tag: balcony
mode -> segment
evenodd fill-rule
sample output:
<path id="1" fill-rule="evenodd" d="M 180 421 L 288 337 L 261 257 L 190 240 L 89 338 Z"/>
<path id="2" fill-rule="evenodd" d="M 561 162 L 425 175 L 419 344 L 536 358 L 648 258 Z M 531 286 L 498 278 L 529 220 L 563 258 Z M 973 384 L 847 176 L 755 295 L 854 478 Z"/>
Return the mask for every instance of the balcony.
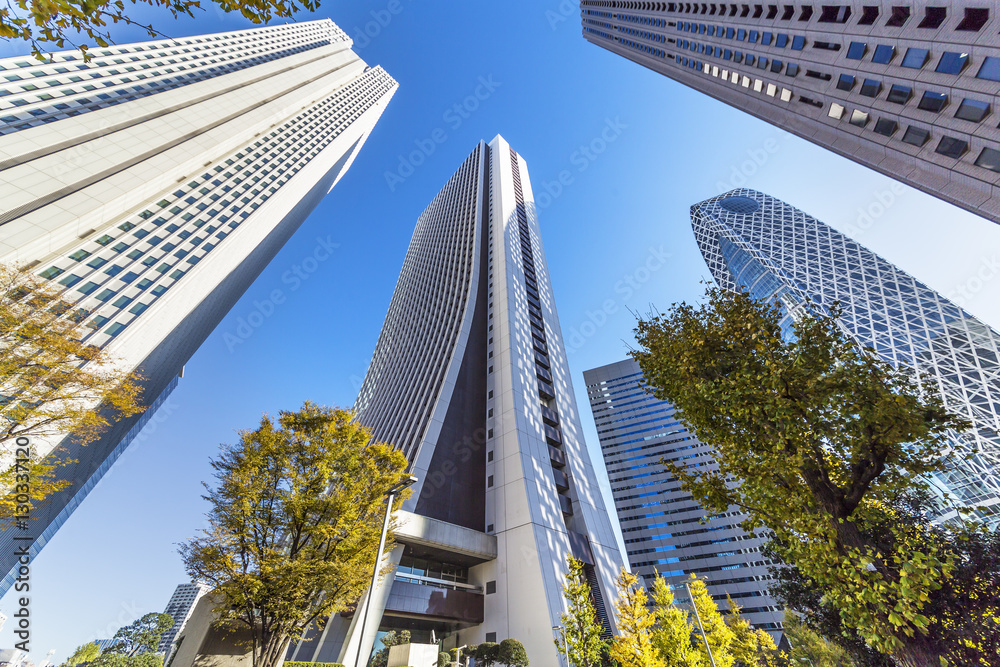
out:
<path id="1" fill-rule="evenodd" d="M 550 372 L 544 368 L 536 365 L 535 373 L 538 378 L 550 383 L 552 382 L 552 376 Z"/>
<path id="2" fill-rule="evenodd" d="M 559 426 L 559 420 L 558 413 L 554 410 L 545 406 L 541 406 L 542 418 L 545 423 L 551 426 Z"/>
<path id="3" fill-rule="evenodd" d="M 556 469 L 552 469 L 553 476 L 558 490 L 561 492 L 565 492 L 569 489 L 570 485 L 569 477 L 563 471 Z"/>
<path id="4" fill-rule="evenodd" d="M 548 448 L 549 452 L 550 463 L 553 467 L 562 468 L 566 466 L 566 457 L 564 453 L 558 449 L 550 445 Z"/>
<path id="5" fill-rule="evenodd" d="M 557 428 L 546 425 L 543 426 L 546 440 L 551 445 L 558 446 L 562 444 L 561 433 Z"/>
<path id="6" fill-rule="evenodd" d="M 548 369 L 550 368 L 549 360 L 547 355 L 536 353 L 534 357 L 536 364 Z"/>
<path id="7" fill-rule="evenodd" d="M 573 515 L 572 503 L 571 499 L 562 495 L 558 496 L 560 502 L 561 510 L 563 514 L 569 516 Z"/>
<path id="8" fill-rule="evenodd" d="M 538 390 L 541 397 L 547 400 L 551 400 L 555 398 L 554 389 L 552 385 L 542 380 L 537 380 Z"/>
<path id="9" fill-rule="evenodd" d="M 409 618 L 423 618 L 448 621 L 463 627 L 484 623 L 484 597 L 481 593 L 468 590 L 458 590 L 438 587 L 398 580 L 393 581 L 385 609 L 386 616 L 403 616 Z"/>

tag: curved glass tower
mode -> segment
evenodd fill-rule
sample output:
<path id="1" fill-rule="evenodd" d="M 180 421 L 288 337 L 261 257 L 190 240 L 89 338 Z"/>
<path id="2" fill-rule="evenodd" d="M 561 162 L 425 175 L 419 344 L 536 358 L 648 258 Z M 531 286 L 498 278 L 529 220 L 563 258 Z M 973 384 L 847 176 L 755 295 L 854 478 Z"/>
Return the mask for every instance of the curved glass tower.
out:
<path id="1" fill-rule="evenodd" d="M 696 240 L 715 280 L 726 290 L 744 289 L 763 300 L 780 302 L 786 315 L 782 325 L 787 332 L 793 320 L 807 307 L 829 308 L 838 301 L 844 310 L 841 323 L 855 340 L 897 367 L 918 371 L 935 381 L 946 406 L 974 424 L 969 432 L 950 434 L 953 465 L 949 471 L 932 479 L 935 487 L 951 496 L 951 505 L 983 508 L 982 518 L 994 525 L 1000 523 L 1000 479 L 996 476 L 1000 446 L 1000 334 L 891 263 L 817 219 L 777 199 L 751 189 L 734 190 L 692 206 L 691 215 Z M 951 509 L 942 515 L 942 521 L 956 516 Z"/>

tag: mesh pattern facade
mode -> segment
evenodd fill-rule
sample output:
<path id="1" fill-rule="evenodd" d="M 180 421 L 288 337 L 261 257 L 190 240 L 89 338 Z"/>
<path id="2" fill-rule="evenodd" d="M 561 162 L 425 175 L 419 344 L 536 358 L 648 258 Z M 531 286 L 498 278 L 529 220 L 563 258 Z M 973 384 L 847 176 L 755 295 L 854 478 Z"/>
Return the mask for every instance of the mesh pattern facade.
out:
<path id="1" fill-rule="evenodd" d="M 838 301 L 843 309 L 842 325 L 855 340 L 898 368 L 918 371 L 935 382 L 947 407 L 975 425 L 970 432 L 950 434 L 953 452 L 951 471 L 933 480 L 961 506 L 987 508 L 986 520 L 997 524 L 1000 505 L 1000 481 L 994 472 L 1000 457 L 1000 335 L 932 289 L 858 243 L 811 216 L 766 194 L 746 189 L 733 191 L 692 206 L 691 213 L 696 240 L 715 280 L 726 290 L 742 289 L 765 301 L 779 301 L 787 314 L 782 324 L 786 331 L 792 319 L 806 307 L 818 307 L 827 311 Z M 733 204 L 733 198 L 752 199 L 760 205 L 753 213 Z M 962 460 L 962 456 L 972 453 L 972 460 Z"/>

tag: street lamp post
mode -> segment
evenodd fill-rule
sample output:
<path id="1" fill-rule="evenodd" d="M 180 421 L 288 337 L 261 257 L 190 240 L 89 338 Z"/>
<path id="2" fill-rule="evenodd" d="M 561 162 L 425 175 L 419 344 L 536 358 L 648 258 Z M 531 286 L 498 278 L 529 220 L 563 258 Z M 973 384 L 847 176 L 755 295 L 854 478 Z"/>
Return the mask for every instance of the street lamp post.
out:
<path id="1" fill-rule="evenodd" d="M 704 640 L 705 645 L 712 667 L 717 667 L 714 659 L 702 621 L 688 583 L 686 580 L 684 586 L 690 600 L 691 605 L 694 610 L 699 627 Z"/>
<path id="2" fill-rule="evenodd" d="M 386 491 L 387 503 L 385 516 L 372 577 L 372 581 L 361 612 L 361 623 L 355 667 L 362 667 L 360 660 L 361 651 L 364 640 L 364 634 L 371 597 L 374 592 L 377 583 L 380 561 L 385 545 L 389 525 L 391 518 L 392 508 L 395 497 L 402 491 L 416 482 L 417 478 L 413 476 L 409 476 Z"/>
<path id="3" fill-rule="evenodd" d="M 564 653 L 567 667 L 571 666 L 568 650 L 568 642 L 567 635 L 565 631 L 564 626 L 558 625 L 552 627 L 553 632 L 562 631 L 562 636 L 564 647 Z"/>

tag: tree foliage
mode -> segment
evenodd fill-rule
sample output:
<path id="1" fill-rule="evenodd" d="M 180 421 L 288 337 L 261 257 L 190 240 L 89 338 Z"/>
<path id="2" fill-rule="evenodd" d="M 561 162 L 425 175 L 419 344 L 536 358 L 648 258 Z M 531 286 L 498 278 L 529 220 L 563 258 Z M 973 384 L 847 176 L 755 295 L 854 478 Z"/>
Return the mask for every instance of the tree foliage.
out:
<path id="1" fill-rule="evenodd" d="M 601 663 L 602 652 L 606 642 L 602 637 L 603 628 L 598 620 L 591 590 L 584 574 L 584 564 L 572 556 L 567 557 L 567 572 L 562 592 L 567 605 L 567 612 L 560 615 L 562 625 L 555 640 L 558 653 L 567 657 L 569 663 L 577 667 L 592 667 Z"/>
<path id="2" fill-rule="evenodd" d="M 473 655 L 476 661 L 477 667 L 492 667 L 499 660 L 499 644 L 495 642 L 484 642 L 477 645 L 476 649 Z"/>
<path id="3" fill-rule="evenodd" d="M 389 649 L 393 646 L 407 644 L 411 642 L 411 633 L 407 630 L 398 631 L 394 630 L 390 630 L 383 635 L 380 640 L 383 648 L 376 652 L 369 663 L 370 667 L 386 667 L 388 661 Z"/>
<path id="4" fill-rule="evenodd" d="M 653 639 L 657 617 L 649 607 L 649 599 L 645 589 L 639 582 L 637 577 L 622 569 L 616 581 L 619 597 L 616 607 L 619 634 L 613 638 L 610 652 L 612 659 L 624 667 L 667 667 L 667 663 L 661 658 Z"/>
<path id="5" fill-rule="evenodd" d="M 173 627 L 175 621 L 170 615 L 155 612 L 146 614 L 129 625 L 119 629 L 113 638 L 115 643 L 109 648 L 104 653 L 115 655 L 122 655 L 130 657 L 149 652 L 156 652 L 163 633 Z"/>
<path id="6" fill-rule="evenodd" d="M 291 640 L 300 638 L 308 625 L 344 610 L 357 601 L 368 586 L 371 573 L 381 555 L 377 553 L 385 512 L 385 493 L 405 478 L 406 457 L 386 444 L 372 441 L 371 432 L 354 421 L 352 412 L 307 403 L 298 412 L 282 412 L 276 423 L 265 416 L 256 430 L 241 432 L 238 444 L 226 446 L 212 463 L 216 482 L 205 497 L 210 503 L 209 528 L 180 548 L 189 576 L 212 584 L 221 624 L 241 627 L 250 632 L 253 667 L 270 667 L 280 660 Z M 385 552 L 394 546 L 390 530 Z M 406 494 L 396 495 L 396 509 Z"/>
<path id="7" fill-rule="evenodd" d="M 105 47 L 112 43 L 109 24 L 123 23 L 142 27 L 152 38 L 165 36 L 151 24 L 147 25 L 134 21 L 124 0 L 13 0 L 4 7 L 0 7 L 0 37 L 28 41 L 37 59 L 44 60 L 43 51 L 53 47 L 62 48 L 67 44 L 81 49 L 86 55 L 89 44 L 75 44 L 73 39 L 90 39 L 98 46 Z M 318 0 L 213 0 L 212 5 L 227 13 L 238 12 L 253 23 L 262 24 L 274 19 L 290 18 L 300 11 L 315 11 L 319 6 Z M 204 9 L 200 0 L 133 0 L 132 4 L 142 3 L 161 10 L 175 19 L 181 15 L 194 16 L 194 11 Z"/>
<path id="8" fill-rule="evenodd" d="M 508 667 L 529 667 L 529 660 L 525 649 L 523 645 L 519 640 L 512 638 L 508 638 L 499 643 L 498 650 L 498 661 Z"/>
<path id="9" fill-rule="evenodd" d="M 100 655 L 101 650 L 96 642 L 91 642 L 78 647 L 70 657 L 63 663 L 61 667 L 75 667 L 92 661 Z"/>
<path id="10" fill-rule="evenodd" d="M 854 667 L 854 662 L 847 651 L 839 645 L 826 639 L 803 622 L 802 618 L 791 609 L 785 609 L 783 627 L 791 645 L 791 650 L 789 656 L 792 664 L 810 662 L 816 667 Z"/>
<path id="11" fill-rule="evenodd" d="M 0 494 L 0 520 L 19 514 L 16 499 L 16 486 L 26 473 L 30 477 L 29 498 L 34 505 L 67 486 L 68 482 L 56 479 L 56 469 L 73 461 L 58 461 L 43 455 L 31 445 L 28 460 L 19 467 L 13 461 L 19 436 L 30 440 L 58 438 L 70 433 L 83 443 L 94 441 L 113 421 L 142 412 L 144 408 L 138 404 L 140 375 L 120 370 L 115 358 L 103 349 L 80 341 L 83 331 L 75 312 L 57 293 L 30 274 L 0 264 Z"/>
<path id="12" fill-rule="evenodd" d="M 703 469 L 694 475 L 669 462 L 663 463 L 705 508 L 722 513 L 733 504 L 747 511 L 746 530 L 766 528 L 775 534 L 782 559 L 798 568 L 824 589 L 827 601 L 866 642 L 910 665 L 938 664 L 938 655 L 928 654 L 922 642 L 939 621 L 926 615 L 927 600 L 956 569 L 953 557 L 926 537 L 924 526 L 887 525 L 888 539 L 875 542 L 865 532 L 881 519 L 889 498 L 920 484 L 928 473 L 945 469 L 945 434 L 969 426 L 946 410 L 933 387 L 920 384 L 855 344 L 837 325 L 838 312 L 803 317 L 794 323 L 794 336 L 787 341 L 782 338 L 780 311 L 745 294 L 710 289 L 704 305 L 675 304 L 667 314 L 639 322 L 636 332 L 641 349 L 633 353 L 656 396 L 676 405 L 679 417 L 716 450 L 717 472 Z"/>

